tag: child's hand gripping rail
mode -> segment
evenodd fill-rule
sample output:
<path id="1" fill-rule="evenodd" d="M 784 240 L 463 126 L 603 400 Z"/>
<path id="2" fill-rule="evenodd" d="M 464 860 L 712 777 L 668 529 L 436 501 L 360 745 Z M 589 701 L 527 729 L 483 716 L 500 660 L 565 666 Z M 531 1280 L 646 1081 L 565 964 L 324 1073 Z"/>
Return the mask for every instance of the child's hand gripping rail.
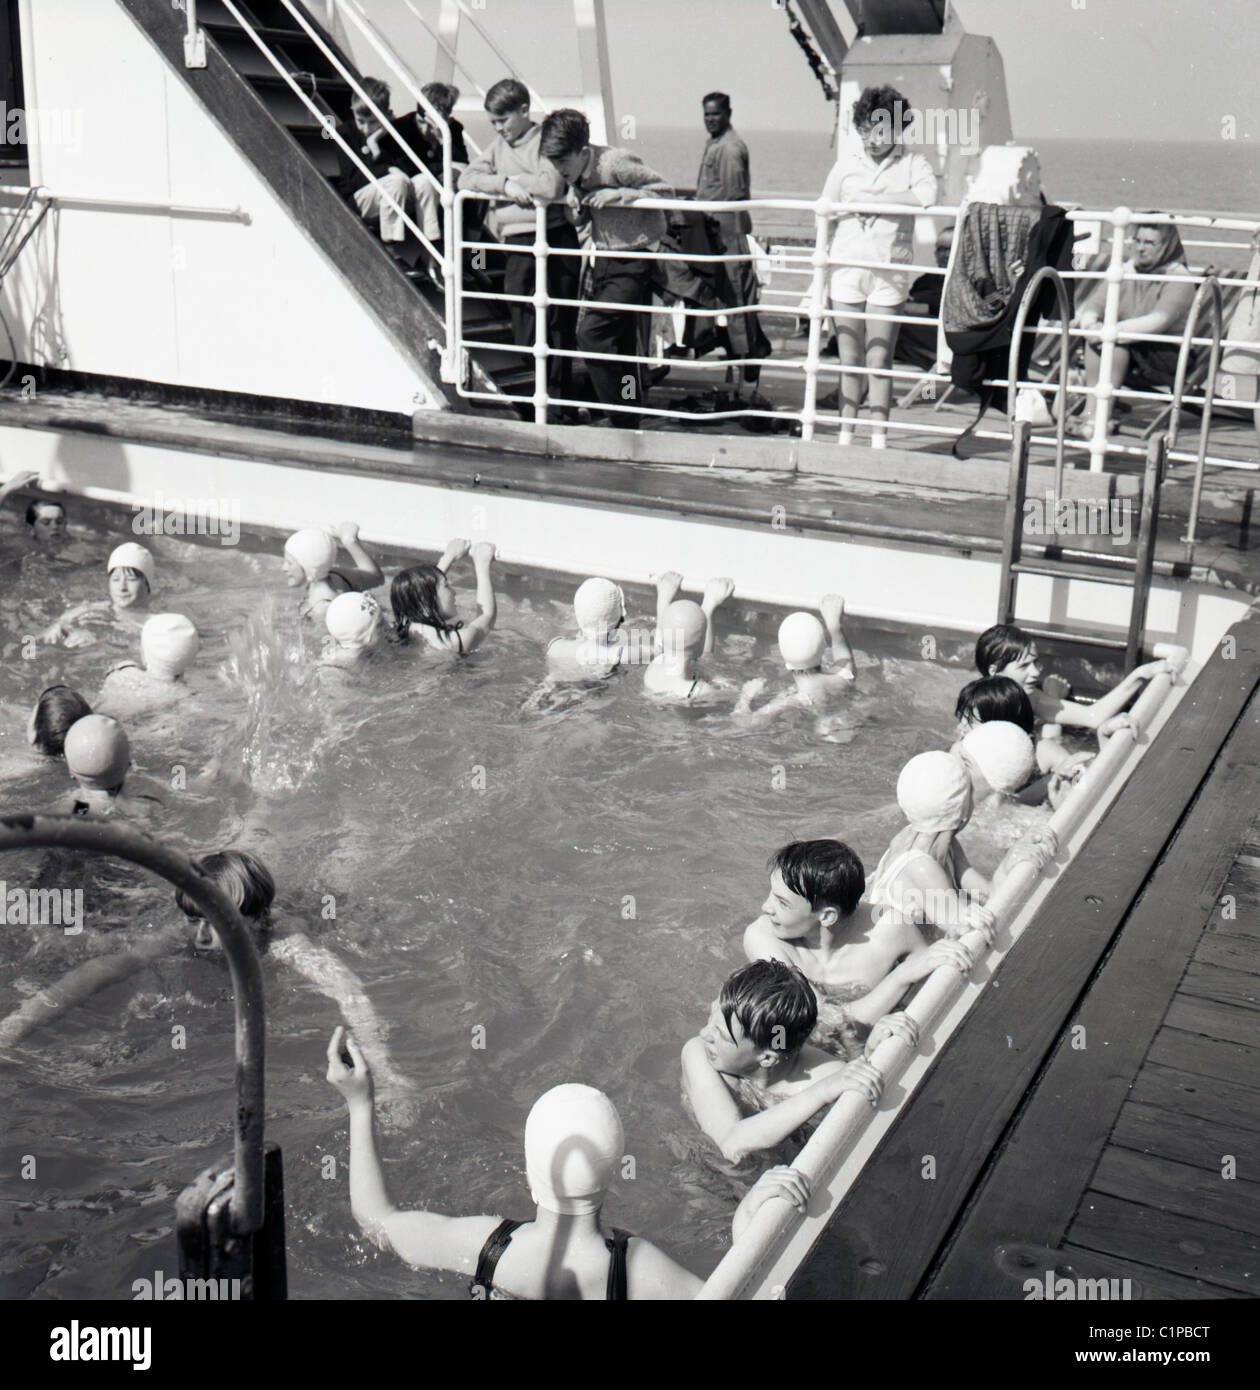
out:
<path id="1" fill-rule="evenodd" d="M 991 942 L 1014 918 L 1043 870 L 1083 821 L 1162 704 L 1189 656 L 1185 649 L 1163 644 L 1154 649 L 1155 658 L 1168 662 L 1168 669 L 1153 676 L 1133 708 L 1130 721 L 1117 730 L 1049 821 L 1012 847 L 994 877 L 996 886 L 986 905 L 988 911 L 977 927 L 951 943 L 937 943 L 958 949 L 955 961 L 941 964 L 921 985 L 907 1009 L 876 1021 L 868 1041 L 867 1060 L 886 1088 L 898 1079 L 919 1044 L 964 987 L 966 977 L 987 951 Z M 772 1262 L 803 1218 L 801 1212 L 787 1201 L 767 1201 L 697 1294 L 700 1300 L 725 1300 L 742 1298 Z M 826 1192 L 830 1175 L 872 1115 L 866 1094 L 852 1091 L 840 1095 L 792 1165 L 808 1182 L 816 1211 L 823 1192 L 829 1206 L 837 1195 Z"/>

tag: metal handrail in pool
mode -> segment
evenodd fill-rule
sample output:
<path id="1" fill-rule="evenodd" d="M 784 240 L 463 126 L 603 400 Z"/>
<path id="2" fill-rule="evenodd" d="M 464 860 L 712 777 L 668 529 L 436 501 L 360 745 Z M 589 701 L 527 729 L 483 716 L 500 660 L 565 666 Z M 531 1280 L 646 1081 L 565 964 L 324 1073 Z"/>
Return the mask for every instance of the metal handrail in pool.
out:
<path id="1" fill-rule="evenodd" d="M 1124 727 L 1108 739 L 1079 782 L 1046 824 L 1018 841 L 1003 859 L 1006 876 L 987 901 L 999 931 L 1011 925 L 1046 865 L 1112 789 L 1113 775 L 1164 705 L 1174 681 L 1174 673 L 1161 673 L 1151 680 L 1131 712 L 1137 728 Z M 765 1202 L 707 1280 L 697 1297 L 709 1301 L 755 1298 L 774 1261 L 803 1223 L 803 1215 L 788 1201 Z M 951 966 L 940 966 L 921 985 L 903 1013 L 908 1021 L 904 1037 L 893 1034 L 880 1042 L 868 1059 L 880 1074 L 883 1089 L 898 1079 L 918 1049 L 918 1039 L 925 1037 L 966 986 L 967 979 Z M 848 1091 L 837 1099 L 792 1164 L 810 1180 L 815 1206 L 847 1150 L 875 1118 L 866 1096 Z M 985 955 L 986 943 L 980 930 L 971 930 L 959 940 L 975 965 Z M 1188 655 L 1182 647 L 1156 646 L 1155 655 L 1168 658 L 1179 672 Z M 825 1191 L 833 1210 L 844 1192 Z M 771 1296 L 783 1296 L 778 1286 Z"/>
<path id="2" fill-rule="evenodd" d="M 123 824 L 78 818 L 17 813 L 0 817 L 0 851 L 55 847 L 79 850 L 127 859 L 161 876 L 196 902 L 219 935 L 232 977 L 235 1017 L 235 1053 L 234 1182 L 229 1209 L 233 1234 L 244 1237 L 262 1229 L 264 1221 L 264 1177 L 263 1170 L 265 1021 L 261 966 L 249 929 L 227 896 L 184 855 Z"/>

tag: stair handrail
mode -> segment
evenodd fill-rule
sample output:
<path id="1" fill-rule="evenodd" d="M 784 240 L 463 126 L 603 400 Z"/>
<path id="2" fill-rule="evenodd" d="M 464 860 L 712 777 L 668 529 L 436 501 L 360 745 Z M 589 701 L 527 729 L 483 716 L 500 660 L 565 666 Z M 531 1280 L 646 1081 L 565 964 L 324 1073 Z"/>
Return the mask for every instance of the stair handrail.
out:
<path id="1" fill-rule="evenodd" d="M 1017 310 L 1009 353 L 1007 379 L 1007 409 L 1008 423 L 1013 430 L 1020 383 L 1017 379 L 1020 347 L 1028 315 L 1035 297 L 1044 281 L 1051 280 L 1055 289 L 1059 314 L 1059 381 L 1057 390 L 1056 429 L 1056 451 L 1054 481 L 1054 499 L 1056 506 L 1061 495 L 1065 453 L 1069 367 L 1071 348 L 1069 331 L 1072 312 L 1065 284 L 1055 266 L 1042 265 L 1026 286 Z"/>
<path id="2" fill-rule="evenodd" d="M 1167 448 L 1170 453 L 1175 446 L 1180 420 L 1191 346 L 1204 298 L 1210 299 L 1212 318 L 1212 336 L 1210 344 L 1208 374 L 1203 393 L 1204 399 L 1187 531 L 1182 540 L 1193 559 L 1209 435 L 1212 421 L 1213 403 L 1224 332 L 1222 295 L 1215 271 L 1209 270 L 1197 290 L 1188 315 L 1180 344 L 1167 432 Z"/>
<path id="3" fill-rule="evenodd" d="M 455 49 L 451 47 L 415 7 L 411 0 L 403 0 L 404 6 L 450 59 L 453 67 L 458 69 L 483 99 L 485 95 L 485 90 L 465 65 L 461 62 Z M 509 68 L 515 68 L 510 63 Z M 340 4 L 346 0 L 339 0 Z"/>
<path id="4" fill-rule="evenodd" d="M 261 966 L 250 930 L 229 898 L 187 855 L 121 823 L 73 816 L 52 816 L 22 812 L 0 816 L 0 852 L 36 848 L 67 848 L 121 858 L 151 870 L 183 892 L 201 908 L 217 933 L 227 960 L 232 980 L 235 1018 L 235 1051 L 234 1180 L 230 1209 L 232 1232 L 243 1237 L 261 1229 L 264 1219 L 263 1148 L 264 1135 L 265 1017 Z"/>

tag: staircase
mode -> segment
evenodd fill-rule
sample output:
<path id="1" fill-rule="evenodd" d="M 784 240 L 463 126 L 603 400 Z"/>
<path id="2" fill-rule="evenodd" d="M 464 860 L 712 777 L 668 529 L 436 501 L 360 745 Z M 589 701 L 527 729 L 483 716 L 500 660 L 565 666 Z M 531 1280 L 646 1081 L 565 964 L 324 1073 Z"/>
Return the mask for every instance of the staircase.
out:
<path id="1" fill-rule="evenodd" d="M 441 391 L 449 408 L 467 411 L 469 406 L 450 385 L 441 385 L 440 353 L 447 339 L 443 290 L 427 276 L 408 277 L 376 234 L 340 195 L 338 145 L 326 136 L 322 122 L 296 94 L 221 0 L 198 0 L 197 19 L 206 37 L 206 68 L 190 70 L 184 63 L 185 16 L 167 0 L 116 0 L 159 50 L 310 236 Z M 281 0 L 234 0 L 237 9 L 321 113 L 338 124 L 350 119 L 352 90 Z M 511 341 L 509 320 L 502 304 L 465 300 L 465 337 L 487 344 L 468 350 L 468 373 L 473 389 L 509 396 L 532 390 L 533 359 L 495 350 L 494 344 Z M 359 77 L 353 63 L 309 11 L 302 7 L 307 20 L 345 67 Z M 483 274 L 487 289 L 498 289 L 502 269 Z"/>

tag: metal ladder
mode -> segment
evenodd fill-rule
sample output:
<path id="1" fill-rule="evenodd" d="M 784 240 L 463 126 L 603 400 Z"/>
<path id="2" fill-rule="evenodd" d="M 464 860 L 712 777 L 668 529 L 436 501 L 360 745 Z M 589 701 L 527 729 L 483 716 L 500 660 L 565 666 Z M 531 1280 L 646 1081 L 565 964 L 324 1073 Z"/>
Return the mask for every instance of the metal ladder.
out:
<path id="1" fill-rule="evenodd" d="M 1126 671 L 1140 663 L 1156 541 L 1159 493 L 1168 444 L 1167 435 L 1160 433 L 1148 442 L 1135 554 L 1130 556 L 1076 558 L 1062 555 L 1063 546 L 1045 545 L 1043 559 L 1024 559 L 1022 522 L 1025 508 L 1031 427 L 1021 420 L 1013 428 L 1012 461 L 1004 524 L 998 623 L 1015 623 L 1018 580 L 1024 574 L 1126 587 L 1133 590 L 1126 638 L 1063 631 L 1052 627 L 1019 623 L 1029 635 L 1124 650 Z M 1053 499 L 1057 506 L 1062 491 L 1056 486 Z"/>

